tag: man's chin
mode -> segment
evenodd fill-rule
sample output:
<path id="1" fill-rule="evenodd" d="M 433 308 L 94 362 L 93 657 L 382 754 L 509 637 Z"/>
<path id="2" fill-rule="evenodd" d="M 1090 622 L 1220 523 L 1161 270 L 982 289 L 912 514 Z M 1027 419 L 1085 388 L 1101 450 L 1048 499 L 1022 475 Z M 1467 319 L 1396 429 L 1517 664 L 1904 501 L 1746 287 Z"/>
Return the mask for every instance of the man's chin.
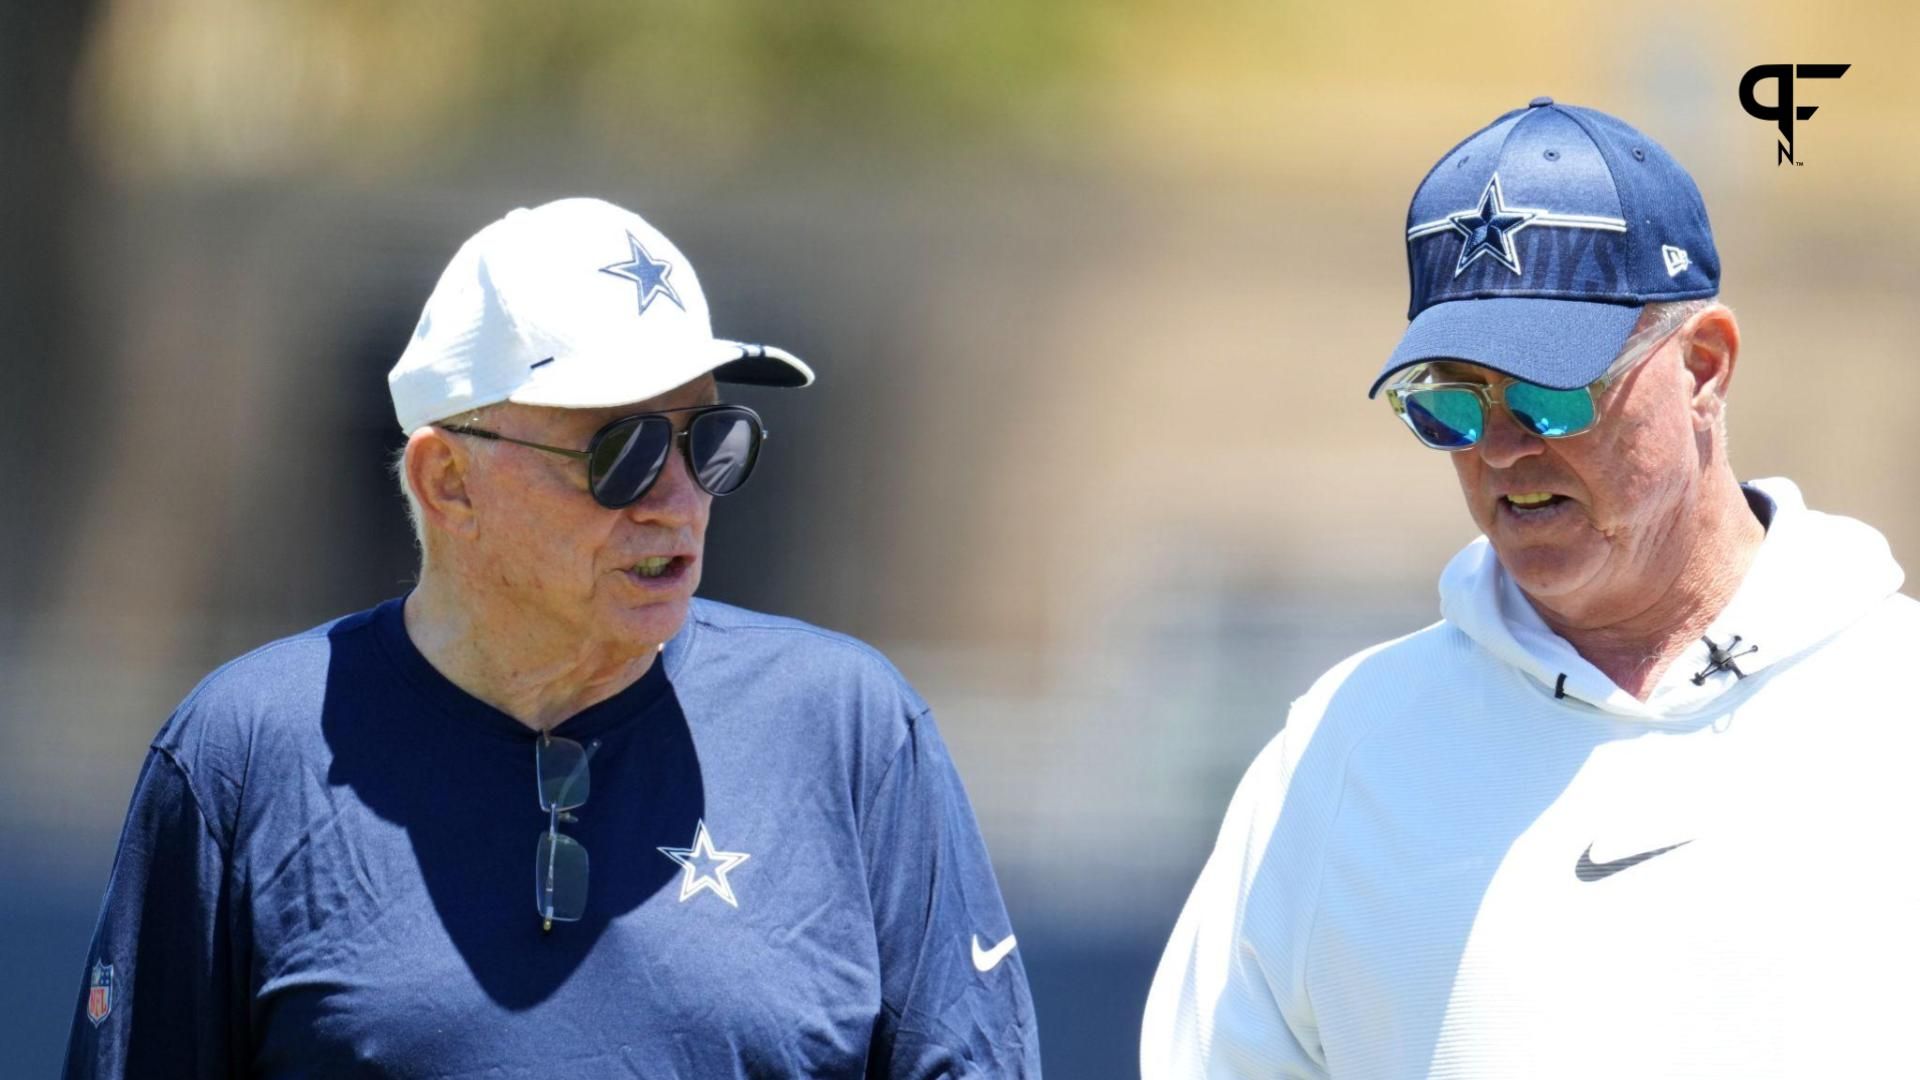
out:
<path id="1" fill-rule="evenodd" d="M 1502 545 L 1496 542 L 1495 551 L 1503 568 L 1519 587 L 1532 598 L 1545 600 L 1570 596 L 1592 579 L 1594 567 L 1589 553 L 1577 549 L 1579 545 Z"/>
<path id="2" fill-rule="evenodd" d="M 673 639 L 684 625 L 690 610 L 691 596 L 677 596 L 640 604 L 628 603 L 618 605 L 607 616 L 614 634 L 618 639 L 639 644 L 654 645 Z"/>
<path id="3" fill-rule="evenodd" d="M 599 597 L 607 617 L 619 627 L 618 634 L 623 639 L 654 643 L 667 641 L 678 633 L 688 616 L 692 597 L 699 583 L 699 567 L 694 565 L 654 579 L 642 578 L 630 571 L 624 571 L 612 576 L 617 586 Z"/>

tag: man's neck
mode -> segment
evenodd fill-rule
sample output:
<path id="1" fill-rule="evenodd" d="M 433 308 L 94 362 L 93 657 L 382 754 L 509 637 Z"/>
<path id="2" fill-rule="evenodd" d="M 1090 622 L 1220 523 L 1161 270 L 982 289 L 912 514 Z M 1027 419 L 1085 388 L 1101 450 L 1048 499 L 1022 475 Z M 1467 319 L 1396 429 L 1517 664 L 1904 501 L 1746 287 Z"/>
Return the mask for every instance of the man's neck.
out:
<path id="1" fill-rule="evenodd" d="M 488 618 L 481 606 L 468 602 L 463 593 L 429 570 L 403 605 L 405 628 L 415 647 L 432 666 L 461 690 L 509 715 L 532 730 L 546 731 L 586 708 L 617 695 L 644 676 L 659 653 L 657 647 L 636 654 L 580 645 L 586 635 L 537 633 L 518 620 L 512 626 Z"/>
<path id="2" fill-rule="evenodd" d="M 1711 497 L 1695 508 L 1694 515 L 1678 524 L 1679 533 L 1666 542 L 1684 544 L 1684 551 L 1656 590 L 1641 584 L 1638 593 L 1651 598 L 1645 603 L 1585 620 L 1569 618 L 1541 601 L 1528 597 L 1545 622 L 1617 685 L 1644 702 L 1676 659 L 1701 636 L 1736 594 L 1765 537 L 1765 529 L 1753 513 L 1736 481 L 1728 474 Z"/>

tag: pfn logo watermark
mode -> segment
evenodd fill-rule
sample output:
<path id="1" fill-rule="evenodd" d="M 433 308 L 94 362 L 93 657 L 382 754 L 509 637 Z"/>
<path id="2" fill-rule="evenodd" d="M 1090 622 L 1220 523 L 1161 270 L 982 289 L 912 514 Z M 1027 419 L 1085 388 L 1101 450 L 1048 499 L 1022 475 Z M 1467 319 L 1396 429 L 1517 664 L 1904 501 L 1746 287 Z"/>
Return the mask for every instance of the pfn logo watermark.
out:
<path id="1" fill-rule="evenodd" d="M 1781 134 L 1776 164 L 1791 162 L 1797 166 L 1803 163 L 1794 158 L 1793 133 L 1795 121 L 1811 119 L 1819 107 L 1810 105 L 1795 108 L 1795 79 L 1839 79 L 1849 68 L 1850 64 L 1767 64 L 1753 67 L 1744 74 L 1739 86 L 1739 101 L 1746 112 L 1758 119 L 1775 121 Z M 1756 100 L 1754 92 L 1757 85 L 1765 80 L 1775 80 L 1779 88 L 1775 102 L 1772 106 L 1763 105 Z"/>

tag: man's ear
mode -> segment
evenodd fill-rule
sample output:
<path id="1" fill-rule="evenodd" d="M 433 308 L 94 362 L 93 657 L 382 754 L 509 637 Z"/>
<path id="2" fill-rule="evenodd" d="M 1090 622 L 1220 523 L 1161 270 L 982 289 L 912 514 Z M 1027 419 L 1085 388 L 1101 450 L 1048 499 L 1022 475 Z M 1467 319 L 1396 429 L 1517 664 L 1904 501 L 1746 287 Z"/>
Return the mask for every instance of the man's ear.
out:
<path id="1" fill-rule="evenodd" d="M 1740 344 L 1739 328 L 1731 310 L 1717 304 L 1696 316 L 1684 339 L 1683 362 L 1692 382 L 1691 410 L 1695 429 L 1705 431 L 1716 425 L 1722 416 L 1736 365 Z"/>
<path id="2" fill-rule="evenodd" d="M 477 525 L 468 481 L 471 474 L 472 456 L 469 450 L 441 429 L 428 426 L 413 431 L 405 448 L 404 469 L 407 482 L 417 501 L 424 522 L 431 528 L 454 535 L 471 535 Z"/>

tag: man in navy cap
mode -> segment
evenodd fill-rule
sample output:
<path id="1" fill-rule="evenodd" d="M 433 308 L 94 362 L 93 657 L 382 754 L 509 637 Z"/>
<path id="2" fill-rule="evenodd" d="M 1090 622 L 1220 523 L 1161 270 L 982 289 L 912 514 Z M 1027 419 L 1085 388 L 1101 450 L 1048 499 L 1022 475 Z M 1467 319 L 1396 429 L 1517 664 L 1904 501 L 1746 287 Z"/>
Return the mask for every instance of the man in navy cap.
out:
<path id="1" fill-rule="evenodd" d="M 746 482 L 767 434 L 753 410 L 719 401 L 717 381 L 804 387 L 813 373 L 781 349 L 715 339 L 698 277 L 675 245 L 636 215 L 596 199 L 569 199 L 509 214 L 469 239 L 445 270 L 389 383 L 406 446 L 398 471 L 423 544 L 421 580 L 409 594 L 261 648 L 204 679 L 157 735 L 136 789 L 83 977 L 65 1068 L 69 1078 L 244 1077 L 1038 1077 L 1032 998 L 985 847 L 928 706 L 881 655 L 852 638 L 696 598 L 712 501 Z"/>
<path id="2" fill-rule="evenodd" d="M 1406 225 L 1412 323 L 1372 385 L 1421 445 L 1450 455 L 1468 511 L 1481 532 L 1441 573 L 1441 622 L 1342 661 L 1294 702 L 1281 731 L 1250 767 L 1167 947 L 1146 1008 L 1141 1063 L 1145 1077 L 1471 1078 L 1868 1076 L 1912 1071 L 1911 1016 L 1920 1002 L 1920 871 L 1908 848 L 1920 798 L 1908 774 L 1920 751 L 1920 715 L 1905 677 L 1920 652 L 1920 613 L 1883 538 L 1864 523 L 1812 511 L 1786 479 L 1739 482 L 1727 456 L 1725 407 L 1742 340 L 1732 312 L 1716 302 L 1720 268 L 1703 203 L 1690 177 L 1658 144 L 1610 115 L 1536 98 L 1447 151 L 1415 192 Z"/>

